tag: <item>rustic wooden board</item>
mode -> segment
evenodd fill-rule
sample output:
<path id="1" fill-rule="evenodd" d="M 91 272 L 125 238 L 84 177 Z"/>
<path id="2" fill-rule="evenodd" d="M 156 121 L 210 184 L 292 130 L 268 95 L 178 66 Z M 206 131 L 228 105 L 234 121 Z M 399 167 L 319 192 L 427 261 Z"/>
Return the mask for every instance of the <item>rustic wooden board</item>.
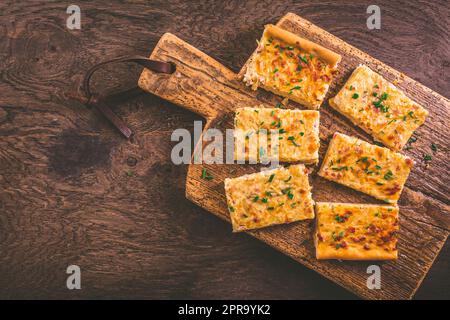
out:
<path id="1" fill-rule="evenodd" d="M 249 233 L 312 269 L 364 298 L 383 299 L 406 299 L 412 297 L 447 239 L 450 225 L 448 200 L 449 188 L 448 176 L 441 177 L 438 173 L 439 167 L 448 169 L 446 137 L 450 111 L 450 101 L 430 89 L 373 58 L 298 16 L 289 13 L 278 22 L 279 26 L 316 42 L 341 54 L 343 58 L 339 68 L 340 72 L 329 91 L 328 97 L 335 94 L 355 67 L 360 63 L 364 63 L 398 85 L 411 97 L 431 112 L 427 122 L 417 132 L 422 138 L 409 153 L 417 162 L 400 200 L 401 224 L 399 247 L 400 252 L 398 261 L 377 263 L 382 269 L 382 288 L 378 290 L 368 290 L 366 284 L 367 277 L 366 269 L 372 262 L 317 261 L 314 257 L 314 246 L 311 240 L 313 223 L 309 221 L 267 228 Z M 252 106 L 262 102 L 271 105 L 280 99 L 263 91 L 253 92 L 243 86 L 238 76 L 211 58 L 171 34 L 164 34 L 152 54 L 151 58 L 176 62 L 178 71 L 173 75 L 156 75 L 144 70 L 140 80 L 140 86 L 150 92 L 199 114 L 206 118 L 206 127 L 231 128 L 234 109 L 240 106 Z M 219 165 L 189 165 L 185 196 L 190 200 L 225 220 L 229 220 L 223 188 L 223 179 L 258 170 L 258 166 Z M 315 170 L 311 177 L 314 200 L 319 201 L 378 203 L 374 199 L 345 187 L 324 180 L 316 175 Z M 321 157 L 327 147 L 330 135 L 336 130 L 371 141 L 370 137 L 334 111 L 325 103 L 321 110 Z M 444 148 L 434 155 L 435 166 L 428 168 L 421 160 L 424 153 L 429 153 L 431 142 Z M 213 181 L 206 181 L 200 178 L 203 167 L 214 175 Z M 291 107 L 301 107 L 291 102 Z"/>

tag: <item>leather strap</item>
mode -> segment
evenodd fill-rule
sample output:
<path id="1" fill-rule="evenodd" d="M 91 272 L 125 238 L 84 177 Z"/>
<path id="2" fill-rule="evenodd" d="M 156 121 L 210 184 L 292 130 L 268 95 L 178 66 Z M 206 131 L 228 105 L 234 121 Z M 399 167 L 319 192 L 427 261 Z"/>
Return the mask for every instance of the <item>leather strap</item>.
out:
<path id="1" fill-rule="evenodd" d="M 175 65 L 170 62 L 155 61 L 142 56 L 135 55 L 135 56 L 120 57 L 99 63 L 88 70 L 85 75 L 83 82 L 83 89 L 86 99 L 83 103 L 89 107 L 94 107 L 102 113 L 127 139 L 133 134 L 132 130 L 127 126 L 125 122 L 118 117 L 105 102 L 106 97 L 101 97 L 98 95 L 92 93 L 90 87 L 90 81 L 93 74 L 100 68 L 107 64 L 113 63 L 132 62 L 137 63 L 150 70 L 157 73 L 164 73 L 169 74 L 173 73 L 176 69 Z"/>

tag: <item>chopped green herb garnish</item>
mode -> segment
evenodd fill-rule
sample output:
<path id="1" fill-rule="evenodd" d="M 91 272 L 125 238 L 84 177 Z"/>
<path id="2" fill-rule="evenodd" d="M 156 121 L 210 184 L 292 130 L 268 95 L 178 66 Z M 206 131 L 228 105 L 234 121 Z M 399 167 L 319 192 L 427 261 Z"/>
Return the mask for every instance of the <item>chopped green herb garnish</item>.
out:
<path id="1" fill-rule="evenodd" d="M 380 182 L 376 182 L 376 184 L 380 186 L 384 185 L 384 183 Z"/>
<path id="2" fill-rule="evenodd" d="M 270 210 L 274 210 L 274 207 L 269 207 L 266 209 Z"/>
<path id="3" fill-rule="evenodd" d="M 389 171 L 384 175 L 384 179 L 387 180 L 392 180 L 393 178 L 393 174 L 391 170 L 387 170 Z"/>
<path id="4" fill-rule="evenodd" d="M 202 170 L 201 178 L 205 180 L 209 180 L 208 181 L 213 179 L 214 177 L 208 173 L 206 169 L 204 167 Z"/>
<path id="5" fill-rule="evenodd" d="M 333 167 L 332 170 L 337 171 L 341 171 L 343 170 L 348 171 L 348 167 L 346 166 L 342 166 L 340 167 Z"/>
<path id="6" fill-rule="evenodd" d="M 300 136 L 304 136 L 304 132 L 300 132 Z"/>
<path id="7" fill-rule="evenodd" d="M 361 162 L 363 162 L 364 163 L 368 161 L 368 157 L 366 156 L 367 157 L 363 157 L 357 160 L 356 163 Z"/>
<path id="8" fill-rule="evenodd" d="M 432 160 L 432 156 L 428 154 L 424 155 L 424 160 L 427 161 L 431 161 Z"/>
<path id="9" fill-rule="evenodd" d="M 281 190 L 282 192 L 282 194 L 287 194 L 289 192 L 291 192 L 289 191 L 293 188 L 292 187 L 288 187 L 286 188 Z"/>
<path id="10" fill-rule="evenodd" d="M 268 201 L 268 199 L 267 198 L 263 198 L 260 200 L 264 203 L 267 203 Z"/>
<path id="11" fill-rule="evenodd" d="M 308 64 L 308 60 L 307 60 L 306 56 L 303 56 L 303 57 L 299 55 L 298 54 L 299 59 L 300 59 L 306 64 Z"/>
<path id="12" fill-rule="evenodd" d="M 234 212 L 235 210 L 236 209 L 232 206 L 230 206 L 228 207 L 230 212 Z"/>
<path id="13" fill-rule="evenodd" d="M 349 90 L 353 90 L 355 88 L 351 85 L 350 84 Z"/>
<path id="14" fill-rule="evenodd" d="M 253 199 L 253 202 L 257 202 L 259 200 L 259 196 L 255 196 Z"/>
<path id="15" fill-rule="evenodd" d="M 436 144 L 432 143 L 431 145 L 431 149 L 435 152 L 438 150 L 438 146 Z"/>
<path id="16" fill-rule="evenodd" d="M 283 181 L 285 182 L 289 182 L 291 180 L 292 176 L 288 176 L 290 177 L 286 180 Z"/>
<path id="17" fill-rule="evenodd" d="M 274 73 L 278 72 L 280 70 L 277 68 L 275 68 L 273 72 Z"/>
<path id="18" fill-rule="evenodd" d="M 413 143 L 417 141 L 417 137 L 412 136 L 412 138 L 411 136 L 408 140 L 408 143 Z"/>
<path id="19" fill-rule="evenodd" d="M 389 121 L 388 124 L 390 124 L 397 121 L 395 120 L 397 119 L 393 119 Z"/>
<path id="20" fill-rule="evenodd" d="M 265 194 L 266 196 L 270 196 L 271 198 L 272 194 L 270 191 L 266 191 Z"/>
<path id="21" fill-rule="evenodd" d="M 359 94 L 358 93 L 354 93 L 352 96 L 353 99 L 358 99 L 359 98 Z"/>
<path id="22" fill-rule="evenodd" d="M 275 174 L 271 174 L 268 180 L 268 182 L 272 182 L 275 176 Z"/>

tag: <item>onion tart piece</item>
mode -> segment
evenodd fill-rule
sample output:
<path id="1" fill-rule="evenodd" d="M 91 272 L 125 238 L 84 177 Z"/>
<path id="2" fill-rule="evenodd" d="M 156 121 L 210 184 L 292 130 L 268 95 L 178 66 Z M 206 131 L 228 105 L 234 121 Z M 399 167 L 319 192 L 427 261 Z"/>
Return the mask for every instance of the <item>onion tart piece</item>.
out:
<path id="1" fill-rule="evenodd" d="M 413 160 L 408 157 L 390 150 L 386 148 L 370 144 L 362 140 L 339 133 L 335 133 L 331 141 L 321 167 L 318 174 L 327 179 L 344 185 L 372 196 L 388 203 L 396 203 L 398 200 L 413 165 Z"/>
<path id="2" fill-rule="evenodd" d="M 319 45 L 273 25 L 267 25 L 257 48 L 246 65 L 243 81 L 254 90 L 259 87 L 297 102 L 310 109 L 318 109 L 323 101 L 331 82 L 337 66 L 341 59 L 341 56 Z"/>
<path id="3" fill-rule="evenodd" d="M 271 225 L 288 223 L 301 220 L 314 218 L 313 201 L 311 195 L 311 189 L 308 179 L 308 172 L 304 165 L 300 164 L 298 165 L 293 165 L 287 168 L 282 167 L 257 173 L 245 175 L 237 178 L 229 179 L 225 179 L 225 191 L 233 229 L 234 232 L 265 227 Z"/>
<path id="4" fill-rule="evenodd" d="M 365 260 L 388 260 L 397 259 L 398 254 L 397 247 L 397 240 L 399 227 L 398 220 L 398 207 L 394 206 L 389 206 L 365 204 L 333 203 L 322 203 L 320 202 L 316 204 L 316 231 L 314 237 L 317 259 Z"/>
<path id="5" fill-rule="evenodd" d="M 328 104 L 352 121 L 355 125 L 360 127 L 368 133 L 372 135 L 375 140 L 380 142 L 393 150 L 398 151 L 402 149 L 416 129 L 424 123 L 428 113 L 428 111 L 410 99 L 405 94 L 390 83 L 381 76 L 362 64 L 352 74 L 345 85 L 335 97 L 330 99 Z"/>
<path id="6" fill-rule="evenodd" d="M 286 162 L 301 162 L 309 164 L 317 163 L 319 156 L 318 151 L 320 146 L 319 133 L 319 112 L 312 110 L 291 110 L 276 108 L 240 108 L 236 110 L 235 123 L 235 130 L 234 132 L 235 140 L 241 142 L 235 144 L 235 153 L 236 159 L 259 161 L 263 156 L 268 155 L 272 157 L 277 157 L 279 161 Z"/>

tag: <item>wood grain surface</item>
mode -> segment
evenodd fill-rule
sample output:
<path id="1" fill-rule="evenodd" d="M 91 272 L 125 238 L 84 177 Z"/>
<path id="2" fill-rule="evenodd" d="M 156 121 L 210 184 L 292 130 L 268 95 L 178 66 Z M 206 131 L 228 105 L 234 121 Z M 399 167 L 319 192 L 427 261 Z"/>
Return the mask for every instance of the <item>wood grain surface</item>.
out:
<path id="1" fill-rule="evenodd" d="M 383 283 L 381 290 L 371 290 L 366 287 L 367 267 L 375 262 L 354 262 L 316 261 L 312 237 L 314 226 L 312 221 L 307 221 L 257 230 L 249 233 L 314 270 L 363 297 L 375 299 L 403 299 L 412 297 L 439 252 L 447 239 L 450 227 L 450 209 L 439 200 L 437 195 L 427 195 L 426 191 L 443 189 L 444 201 L 448 201 L 447 195 L 449 190 L 445 183 L 436 186 L 429 170 L 418 167 L 422 177 L 429 177 L 418 184 L 422 189 L 414 190 L 415 184 L 408 181 L 400 202 L 399 260 L 394 262 L 376 263 L 382 267 Z M 170 75 L 153 73 L 145 68 L 139 80 L 139 85 L 142 89 L 205 117 L 206 121 L 205 127 L 217 128 L 224 132 L 228 128 L 233 128 L 234 111 L 239 107 L 257 106 L 263 102 L 272 107 L 281 99 L 264 91 L 254 92 L 246 88 L 238 76 L 213 59 L 170 33 L 165 33 L 151 54 L 150 59 L 174 62 L 177 66 L 176 72 Z M 416 143 L 416 148 L 425 148 L 433 143 L 447 147 L 446 137 L 442 133 L 446 131 L 450 112 L 450 101 L 386 65 L 294 14 L 288 13 L 278 22 L 279 26 L 331 49 L 342 56 L 338 74 L 330 87 L 328 96 L 334 96 L 357 65 L 364 63 L 391 81 L 398 80 L 398 85 L 430 112 L 429 121 L 434 125 L 419 129 L 416 134 L 426 136 Z M 203 208 L 226 220 L 230 220 L 225 197 L 223 181 L 228 177 L 235 177 L 259 170 L 258 166 L 234 165 L 199 164 L 189 166 L 186 185 L 186 197 Z M 363 203 L 374 202 L 370 197 L 336 184 L 325 181 L 312 173 L 311 178 L 315 201 Z M 352 125 L 348 124 L 325 103 L 322 107 L 320 133 L 321 141 L 321 160 L 328 145 L 328 141 L 334 132 L 338 131 L 372 141 Z M 435 160 L 445 172 L 449 170 L 443 153 L 439 153 Z M 204 168 L 215 178 L 209 181 L 201 178 Z M 203 154 L 203 162 L 208 163 L 208 155 Z M 289 107 L 302 107 L 292 102 Z M 245 65 L 240 74 L 245 73 Z M 203 149 L 208 144 L 204 140 Z"/>
<path id="2" fill-rule="evenodd" d="M 165 32 L 171 32 L 206 53 L 236 73 L 252 52 L 265 24 L 277 21 L 288 11 L 296 13 L 448 98 L 449 84 L 449 10 L 447 2 L 380 1 L 382 16 L 382 30 L 369 31 L 366 27 L 366 9 L 370 2 L 333 1 L 328 2 L 306 1 L 301 3 L 257 1 L 159 2 L 78 2 L 82 13 L 82 28 L 78 32 L 65 29 L 66 4 L 44 1 L 25 3 L 3 1 L 0 5 L 0 253 L 0 298 L 354 298 L 352 294 L 289 258 L 244 234 L 231 234 L 230 226 L 185 199 L 186 166 L 174 166 L 170 160 L 170 133 L 177 128 L 192 129 L 193 121 L 202 119 L 153 95 L 144 94 L 128 99 L 116 99 L 115 110 L 136 133 L 132 140 L 126 141 L 98 115 L 68 98 L 68 93 L 78 91 L 84 71 L 100 60 L 133 53 L 147 55 Z M 448 166 L 445 162 L 448 150 L 446 141 L 428 166 L 420 159 L 423 152 L 431 152 L 419 135 L 416 148 L 406 152 L 419 160 L 401 203 L 412 217 L 404 226 L 420 223 L 422 212 L 432 213 L 448 204 Z M 449 298 L 450 245 L 446 243 L 415 298 Z M 95 77 L 96 90 L 107 92 L 135 85 L 141 69 L 126 65 L 107 69 Z M 78 264 L 82 271 L 82 290 L 68 291 L 65 286 L 66 269 L 69 264 Z M 422 222 L 431 232 L 417 235 L 419 243 L 434 248 L 442 239 L 434 236 L 446 220 L 437 220 L 435 226 Z M 442 129 L 441 135 L 448 137 L 448 126 L 443 118 L 435 117 Z M 330 122 L 330 129 L 350 124 Z M 428 120 L 423 132 L 434 125 Z"/>

